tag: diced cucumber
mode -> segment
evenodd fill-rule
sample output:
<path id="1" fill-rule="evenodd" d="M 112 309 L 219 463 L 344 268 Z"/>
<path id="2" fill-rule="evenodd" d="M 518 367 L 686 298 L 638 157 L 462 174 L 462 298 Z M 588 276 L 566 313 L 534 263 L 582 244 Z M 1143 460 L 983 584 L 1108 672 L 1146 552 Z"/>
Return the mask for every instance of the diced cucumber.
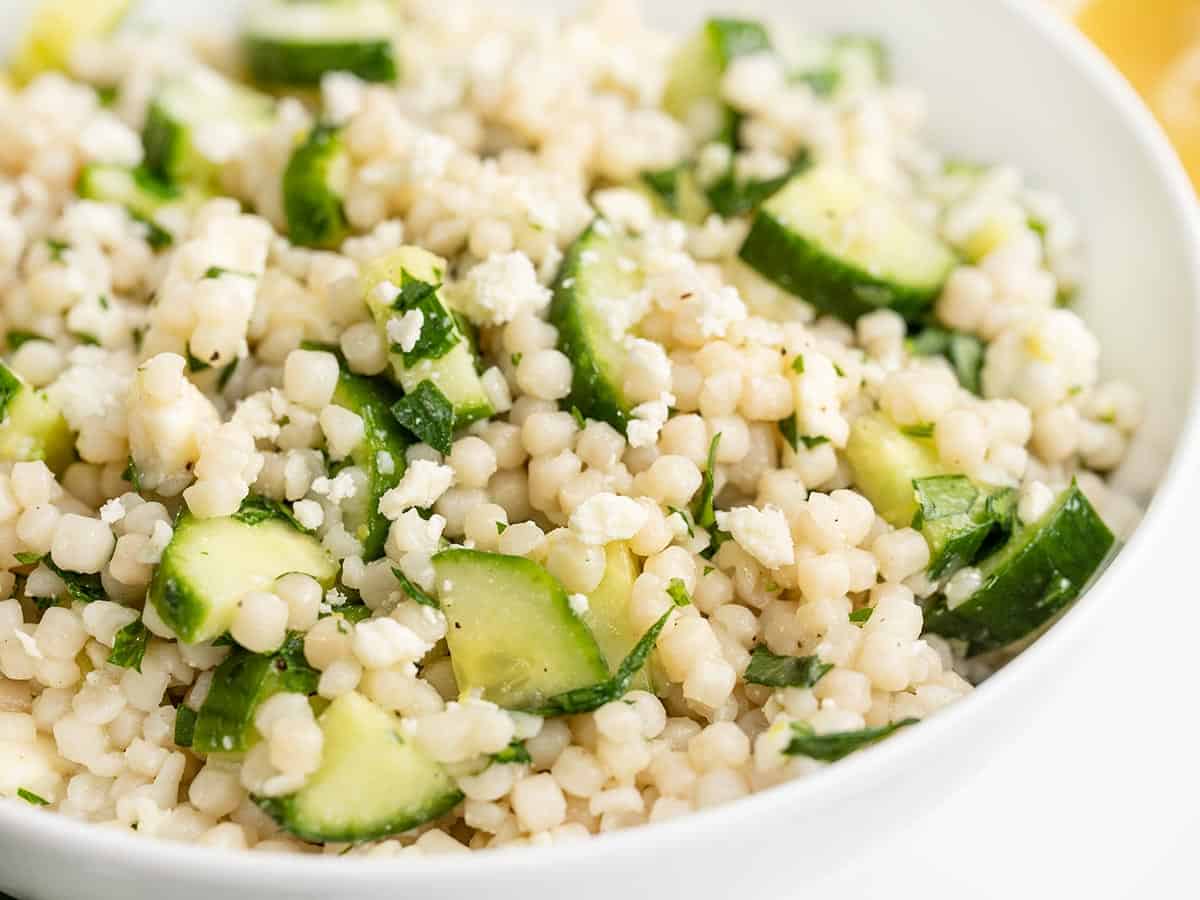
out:
<path id="1" fill-rule="evenodd" d="M 282 798 L 258 798 L 259 806 L 289 832 L 305 841 L 351 843 L 373 840 L 409 830 L 449 812 L 463 799 L 453 780 L 440 765 L 425 755 L 400 730 L 400 720 L 353 691 L 336 698 L 318 719 L 324 739 L 320 766 L 299 792 Z"/>
<path id="2" fill-rule="evenodd" d="M 852 322 L 862 315 L 881 308 L 890 308 L 911 320 L 919 318 L 933 302 L 956 263 L 955 255 L 931 232 L 910 220 L 884 197 L 877 195 L 852 174 L 825 164 L 795 177 L 761 207 L 740 252 L 741 258 L 767 278 L 825 312 Z"/>
<path id="3" fill-rule="evenodd" d="M 493 410 L 476 369 L 476 357 L 460 326 L 440 296 L 440 288 L 446 272 L 446 261 L 420 248 L 406 245 L 368 264 L 362 278 L 364 299 L 382 334 L 392 348 L 390 358 L 392 378 L 406 393 L 414 392 L 423 381 L 430 381 L 451 404 L 454 414 L 454 426 L 460 428 L 492 414 Z M 404 352 L 387 337 L 388 321 L 403 316 L 409 308 L 421 309 L 424 321 L 418 345 L 409 353 Z M 376 289 L 385 282 L 395 286 L 401 295 L 381 297 Z M 412 290 L 405 290 L 406 283 L 413 285 Z"/>
<path id="4" fill-rule="evenodd" d="M 216 179 L 220 151 L 268 125 L 274 113 L 274 103 L 271 98 L 228 80 L 214 71 L 199 68 L 164 83 L 150 102 L 143 130 L 146 168 L 159 178 L 174 183 L 188 183 L 199 186 L 209 185 Z"/>
<path id="5" fill-rule="evenodd" d="M 685 162 L 668 169 L 642 173 L 639 181 L 660 214 L 666 214 L 690 224 L 702 224 L 711 212 L 708 200 L 696 176 L 694 166 Z"/>
<path id="6" fill-rule="evenodd" d="M 912 483 L 920 507 L 911 525 L 920 530 L 930 548 L 930 561 L 926 571 L 930 578 L 938 579 L 976 560 L 998 523 L 994 515 L 992 497 L 963 475 L 941 475 L 916 479 Z"/>
<path id="7" fill-rule="evenodd" d="M 295 572 L 308 574 L 329 588 L 337 575 L 338 567 L 315 536 L 301 531 L 281 517 L 249 517 L 240 512 L 232 516 L 202 519 L 185 512 L 177 522 L 174 533 L 153 576 L 149 597 L 163 621 L 186 643 L 197 643 L 218 637 L 229 629 L 241 598 L 251 591 L 268 589 L 279 576 Z"/>
<path id="8" fill-rule="evenodd" d="M 459 691 L 481 690 L 484 698 L 510 710 L 535 709 L 557 695 L 606 682 L 610 674 L 606 660 L 587 624 L 571 609 L 565 589 L 542 566 L 525 558 L 457 548 L 438 553 L 433 559 L 443 612 L 448 620 L 447 641 Z"/>
<path id="9" fill-rule="evenodd" d="M 670 64 L 662 105 L 669 114 L 698 131 L 696 136 L 704 140 L 720 137 L 731 142 L 736 138 L 736 116 L 721 100 L 721 79 L 731 62 L 736 56 L 770 50 L 770 41 L 766 29 L 759 23 L 746 20 L 715 18 L 707 21 L 699 32 L 682 45 Z"/>
<path id="10" fill-rule="evenodd" d="M 870 413 L 859 416 L 853 423 L 844 453 L 852 470 L 855 487 L 873 504 L 877 514 L 895 528 L 909 527 L 919 510 L 918 498 L 913 486 L 913 481 L 946 473 L 931 439 L 912 437 L 904 434 L 889 420 L 880 414 Z"/>
<path id="11" fill-rule="evenodd" d="M 9 69 L 11 75 L 18 84 L 26 83 L 43 72 L 66 69 L 76 46 L 89 40 L 103 38 L 118 26 L 131 5 L 131 0 L 40 0 L 30 26 L 11 58 Z"/>
<path id="12" fill-rule="evenodd" d="M 942 356 L 949 362 L 962 386 L 975 394 L 982 394 L 981 376 L 985 353 L 983 342 L 974 335 L 948 330 L 935 326 L 930 326 L 923 329 L 906 342 L 909 352 L 917 356 Z"/>
<path id="13" fill-rule="evenodd" d="M 32 388 L 8 367 L 0 363 L 0 461 L 11 462 L 42 460 L 54 472 L 59 473 L 75 459 L 74 435 L 59 409 L 49 399 L 44 392 Z"/>
<path id="14" fill-rule="evenodd" d="M 156 217 L 163 208 L 178 205 L 194 207 L 203 201 L 205 194 L 200 190 L 189 187 L 183 188 L 162 181 L 145 169 L 103 164 L 88 164 L 81 173 L 77 185 L 77 192 L 81 198 L 124 206 L 132 217 L 146 224 L 150 230 L 148 240 L 155 248 L 171 244 L 174 237 L 157 223 Z"/>
<path id="15" fill-rule="evenodd" d="M 623 382 L 627 354 L 624 344 L 625 334 L 615 307 L 642 288 L 645 276 L 634 263 L 628 240 L 604 220 L 597 219 L 575 242 L 568 251 L 554 288 L 549 317 L 559 330 L 559 348 L 571 359 L 573 370 L 571 394 L 565 404 L 576 408 L 586 417 L 607 422 L 621 432 L 625 431 L 633 406 L 625 397 Z"/>
<path id="16" fill-rule="evenodd" d="M 628 545 L 620 542 L 612 542 L 606 546 L 606 567 L 602 581 L 587 597 L 588 605 L 583 617 L 613 673 L 643 636 L 632 624 L 629 610 L 634 582 L 640 573 L 640 568 Z M 654 690 L 654 682 L 650 666 L 646 666 L 635 677 L 631 686 L 634 690 Z"/>
<path id="17" fill-rule="evenodd" d="M 367 475 L 367 489 L 354 505 L 348 501 L 343 507 L 343 526 L 363 544 L 363 559 L 370 561 L 382 555 L 390 523 L 379 511 L 379 501 L 384 494 L 398 483 L 405 471 L 408 440 L 390 410 L 397 396 L 390 385 L 380 379 L 372 379 L 352 374 L 343 368 L 332 402 L 359 415 L 364 424 L 364 437 L 351 454 L 352 461 Z"/>
<path id="18" fill-rule="evenodd" d="M 260 704 L 275 694 L 286 691 L 308 695 L 316 692 L 319 675 L 305 660 L 303 635 L 293 632 L 278 652 L 271 654 L 257 654 L 238 648 L 217 667 L 208 693 L 197 715 L 194 727 L 192 745 L 195 751 L 203 753 L 243 753 L 260 739 L 253 721 Z"/>
<path id="19" fill-rule="evenodd" d="M 318 124 L 292 155 L 283 175 L 283 202 L 288 225 L 288 236 L 292 243 L 303 246 L 330 249 L 338 247 L 349 232 L 343 206 L 343 199 L 350 177 L 349 159 L 338 129 Z"/>
<path id="20" fill-rule="evenodd" d="M 326 72 L 338 71 L 349 72 L 370 83 L 396 81 L 398 70 L 394 42 L 399 23 L 392 7 L 382 0 L 319 0 L 299 3 L 294 0 L 264 0 L 251 5 L 243 27 L 243 42 L 248 71 L 254 79 L 267 85 L 300 87 L 318 85 Z"/>
<path id="21" fill-rule="evenodd" d="M 1039 521 L 1024 526 L 998 551 L 981 564 L 982 586 L 951 609 L 944 596 L 937 597 L 925 614 L 926 631 L 966 641 L 970 655 L 1001 648 L 1035 633 L 1079 595 L 1108 556 L 1115 539 L 1076 484 L 1071 485 Z"/>

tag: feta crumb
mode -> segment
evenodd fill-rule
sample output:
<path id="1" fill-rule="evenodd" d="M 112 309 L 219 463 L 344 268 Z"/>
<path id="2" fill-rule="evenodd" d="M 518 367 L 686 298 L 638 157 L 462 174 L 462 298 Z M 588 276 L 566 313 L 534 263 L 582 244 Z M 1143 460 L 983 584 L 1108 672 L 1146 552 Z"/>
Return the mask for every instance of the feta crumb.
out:
<path id="1" fill-rule="evenodd" d="M 419 339 L 424 322 L 424 313 L 419 309 L 410 309 L 401 317 L 394 317 L 388 320 L 386 330 L 389 341 L 400 348 L 405 353 L 411 352 Z"/>
<path id="2" fill-rule="evenodd" d="M 431 507 L 454 483 L 454 469 L 428 460 L 418 459 L 411 464 L 398 484 L 382 496 L 378 507 L 385 517 L 394 520 L 400 517 L 404 510 L 414 507 L 424 508 Z"/>
<path id="3" fill-rule="evenodd" d="M 529 257 L 523 253 L 515 251 L 501 254 L 494 254 L 468 272 L 463 299 L 463 312 L 476 324 L 493 326 L 505 324 L 523 313 L 538 314 L 548 305 L 552 293 L 538 281 L 536 271 Z"/>
<path id="4" fill-rule="evenodd" d="M 339 125 L 347 123 L 361 111 L 365 100 L 366 83 L 354 75 L 346 72 L 326 72 L 321 80 L 322 109 L 324 115 L 331 124 Z"/>
<path id="5" fill-rule="evenodd" d="M 648 515 L 645 508 L 634 499 L 608 492 L 593 495 L 583 502 L 572 514 L 569 521 L 570 528 L 587 544 L 602 545 L 613 541 L 630 539 L 645 525 Z"/>
<path id="6" fill-rule="evenodd" d="M 766 568 L 771 569 L 794 563 L 795 557 L 793 540 L 787 520 L 782 511 L 776 507 L 769 505 L 761 509 L 751 506 L 740 507 L 727 511 L 718 511 L 716 515 L 718 527 L 730 533 L 735 541 Z"/>
<path id="7" fill-rule="evenodd" d="M 381 475 L 390 475 L 395 473 L 395 460 L 389 452 L 380 450 L 376 455 L 376 467 Z"/>
<path id="8" fill-rule="evenodd" d="M 345 605 L 348 599 L 346 594 L 336 588 L 330 588 L 325 595 L 325 600 L 331 608 L 336 608 Z"/>
<path id="9" fill-rule="evenodd" d="M 107 524 L 112 525 L 120 521 L 125 517 L 126 511 L 119 498 L 112 498 L 104 503 L 99 510 L 101 520 Z"/>
<path id="10" fill-rule="evenodd" d="M 579 617 L 583 617 L 588 612 L 589 608 L 588 598 L 582 594 L 573 594 L 569 596 L 569 605 L 573 613 Z"/>
<path id="11" fill-rule="evenodd" d="M 311 531 L 316 529 L 322 525 L 324 520 L 324 510 L 318 502 L 306 499 L 295 502 L 293 509 L 293 513 L 300 524 L 305 528 Z"/>
<path id="12" fill-rule="evenodd" d="M 669 393 L 663 393 L 659 400 L 642 403 L 633 409 L 632 417 L 627 426 L 627 434 L 629 445 L 635 448 L 652 446 L 657 442 L 659 434 L 669 417 L 669 409 L 675 402 L 675 396 Z"/>
<path id="13" fill-rule="evenodd" d="M 159 520 L 154 523 L 152 532 L 147 542 L 139 551 L 137 555 L 138 561 L 148 565 L 156 565 L 160 562 L 162 554 L 171 541 L 173 534 L 173 529 L 167 522 Z"/>
<path id="14" fill-rule="evenodd" d="M 747 310 L 736 289 L 730 286 L 723 286 L 714 290 L 708 289 L 698 292 L 692 301 L 701 336 L 705 338 L 724 337 L 732 324 L 747 319 Z"/>
<path id="15" fill-rule="evenodd" d="M 337 505 L 354 496 L 356 492 L 356 488 L 353 477 L 349 472 L 343 471 L 332 479 L 322 476 L 314 480 L 311 487 L 312 492 L 318 495 L 323 496 L 332 504 Z"/>

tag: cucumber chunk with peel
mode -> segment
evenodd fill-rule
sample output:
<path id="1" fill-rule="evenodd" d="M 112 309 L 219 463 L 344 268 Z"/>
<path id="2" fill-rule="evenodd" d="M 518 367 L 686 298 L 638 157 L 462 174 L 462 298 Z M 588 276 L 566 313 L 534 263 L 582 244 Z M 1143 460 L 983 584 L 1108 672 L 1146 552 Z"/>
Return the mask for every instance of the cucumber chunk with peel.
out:
<path id="1" fill-rule="evenodd" d="M 640 573 L 640 566 L 628 545 L 621 542 L 612 542 L 606 546 L 606 565 L 604 575 L 600 583 L 587 597 L 587 609 L 582 618 L 590 629 L 612 672 L 634 648 L 642 636 L 631 621 L 630 604 L 634 583 Z M 631 689 L 653 691 L 655 686 L 651 665 L 647 665 L 633 680 Z"/>
<path id="2" fill-rule="evenodd" d="M 350 177 L 349 159 L 338 129 L 318 125 L 310 133 L 306 140 L 294 150 L 283 175 L 283 200 L 289 239 L 296 245 L 326 249 L 337 248 L 348 234 L 349 228 L 344 212 L 343 199 Z"/>
<path id="3" fill-rule="evenodd" d="M 42 391 L 34 389 L 4 364 L 0 364 L 0 461 L 15 462 L 42 460 L 53 472 L 60 473 L 75 459 L 75 436 L 59 409 Z"/>

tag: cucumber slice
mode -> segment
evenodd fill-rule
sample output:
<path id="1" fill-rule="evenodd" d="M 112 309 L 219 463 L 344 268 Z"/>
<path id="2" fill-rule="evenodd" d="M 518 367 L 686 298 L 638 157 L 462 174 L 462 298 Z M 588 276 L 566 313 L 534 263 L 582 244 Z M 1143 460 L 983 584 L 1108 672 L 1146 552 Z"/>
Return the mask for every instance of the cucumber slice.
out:
<path id="1" fill-rule="evenodd" d="M 379 512 L 379 502 L 382 496 L 399 482 L 405 472 L 407 440 L 405 433 L 391 413 L 391 407 L 396 398 L 394 390 L 385 381 L 353 375 L 343 368 L 332 402 L 359 415 L 364 422 L 364 438 L 351 454 L 351 460 L 367 475 L 367 489 L 354 505 L 349 502 L 343 505 L 343 526 L 363 544 L 363 560 L 370 561 L 382 556 L 390 525 L 390 521 Z"/>
<path id="2" fill-rule="evenodd" d="M 246 135 L 266 128 L 275 112 L 273 99 L 227 80 L 212 70 L 198 69 L 163 84 L 150 103 L 143 131 L 146 168 L 160 179 L 168 182 L 207 185 L 216 180 L 218 167 L 229 146 L 238 144 Z"/>
<path id="3" fill-rule="evenodd" d="M 1034 634 L 1075 599 L 1106 560 L 1116 539 L 1075 483 L 1070 486 L 1041 519 L 1022 528 L 997 552 L 979 567 L 984 581 L 979 589 L 951 609 L 944 596 L 938 596 L 925 614 L 926 631 L 967 641 L 969 655 L 995 650 Z"/>
<path id="4" fill-rule="evenodd" d="M 75 46 L 90 40 L 104 37 L 116 29 L 131 5 L 131 0 L 43 0 L 37 6 L 35 14 L 28 30 L 13 55 L 9 70 L 11 75 L 18 84 L 26 83 L 43 72 L 66 69 Z"/>
<path id="5" fill-rule="evenodd" d="M 430 381 L 450 403 L 454 414 L 454 427 L 460 428 L 492 414 L 493 410 L 476 369 L 476 357 L 462 329 L 440 296 L 440 287 L 446 272 L 446 261 L 420 248 L 406 245 L 368 264 L 362 278 L 365 301 L 385 339 L 393 349 L 390 355 L 392 379 L 407 393 L 413 393 L 423 381 Z M 403 316 L 408 308 L 421 308 L 424 321 L 418 343 L 410 353 L 404 353 L 387 336 L 388 321 Z M 387 281 L 400 289 L 400 297 L 380 297 L 376 288 Z M 406 284 L 414 286 L 405 291 Z"/>
<path id="6" fill-rule="evenodd" d="M 634 648 L 642 637 L 631 622 L 629 607 L 634 583 L 641 571 L 636 558 L 627 545 L 621 542 L 612 542 L 606 546 L 606 567 L 602 582 L 587 596 L 588 606 L 582 618 L 589 628 L 613 673 Z M 650 666 L 645 666 L 634 678 L 630 689 L 654 691 L 655 685 Z"/>
<path id="7" fill-rule="evenodd" d="M 825 312 L 852 322 L 862 315 L 881 308 L 891 308 L 912 321 L 920 317 L 933 302 L 956 263 L 955 255 L 935 235 L 908 219 L 885 198 L 877 195 L 851 174 L 827 164 L 798 175 L 762 206 L 740 251 L 741 258 L 762 275 Z"/>
<path id="8" fill-rule="evenodd" d="M 625 336 L 622 324 L 613 321 L 614 301 L 624 300 L 642 288 L 644 277 L 640 270 L 632 266 L 628 240 L 605 221 L 598 219 L 579 237 L 568 251 L 555 285 L 549 318 L 559 331 L 559 348 L 571 359 L 573 370 L 571 394 L 564 405 L 576 407 L 585 417 L 605 421 L 624 434 L 633 406 L 624 396 L 623 379 L 627 354 L 623 343 Z"/>
<path id="9" fill-rule="evenodd" d="M 239 512 L 232 516 L 201 519 L 185 512 L 176 524 L 172 539 L 166 548 L 152 580 L 149 597 L 163 621 L 187 644 L 214 639 L 229 629 L 241 598 L 250 591 L 268 589 L 279 576 L 298 571 L 309 575 L 328 587 L 332 585 L 339 569 L 315 536 L 301 531 L 282 517 L 264 518 Z"/>
<path id="10" fill-rule="evenodd" d="M 306 141 L 293 152 L 283 176 L 283 199 L 289 238 L 293 244 L 315 248 L 332 249 L 340 245 L 349 230 L 343 207 L 343 199 L 350 177 L 349 159 L 338 129 L 319 125 L 311 131 Z"/>
<path id="11" fill-rule="evenodd" d="M 703 141 L 718 137 L 733 142 L 736 130 L 736 115 L 722 103 L 720 97 L 722 76 L 735 56 L 770 50 L 770 41 L 766 29 L 759 23 L 747 20 L 716 18 L 707 21 L 700 31 L 682 46 L 671 62 L 662 101 L 663 108 L 673 117 L 693 127 L 708 126 L 698 135 Z"/>
<path id="12" fill-rule="evenodd" d="M 75 459 L 75 436 L 57 406 L 50 401 L 44 392 L 32 388 L 8 367 L 0 362 L 0 460 L 7 462 L 43 460 L 52 471 L 59 473 Z"/>
<path id="13" fill-rule="evenodd" d="M 669 169 L 641 173 L 640 182 L 659 214 L 669 215 L 687 223 L 697 225 L 702 224 L 712 211 L 707 197 L 696 176 L 693 164 L 681 163 Z"/>
<path id="14" fill-rule="evenodd" d="M 156 217 L 161 210 L 170 206 L 181 205 L 191 208 L 199 205 L 205 197 L 204 193 L 193 188 L 184 189 L 160 180 L 145 169 L 102 164 L 90 164 L 83 169 L 77 183 L 77 193 L 81 198 L 122 205 L 133 218 L 146 224 L 150 230 L 148 240 L 156 249 L 170 245 L 174 237 L 156 222 Z"/>
<path id="15" fill-rule="evenodd" d="M 243 26 L 243 42 L 247 68 L 254 79 L 269 86 L 317 86 L 326 72 L 344 71 L 370 82 L 391 82 L 397 79 L 398 67 L 393 40 L 400 24 L 391 7 L 380 0 L 332 0 L 298 3 L 293 0 L 265 0 L 252 5 Z"/>
<path id="16" fill-rule="evenodd" d="M 337 697 L 318 719 L 324 739 L 321 765 L 299 792 L 282 798 L 257 798 L 258 805 L 290 833 L 306 841 L 349 843 L 373 840 L 409 830 L 453 810 L 463 796 L 445 770 L 415 747 L 401 732 L 400 720 L 355 692 Z"/>
<path id="17" fill-rule="evenodd" d="M 610 672 L 606 660 L 587 624 L 574 613 L 562 586 L 540 565 L 524 558 L 464 549 L 449 549 L 433 557 L 443 611 L 448 621 L 447 641 L 459 689 L 463 692 L 481 690 L 484 698 L 508 709 L 537 709 L 552 697 L 608 681 Z"/>
<path id="18" fill-rule="evenodd" d="M 997 524 L 990 496 L 963 475 L 942 475 L 916 479 L 912 483 L 920 507 L 912 523 L 920 531 L 930 547 L 930 561 L 926 571 L 930 578 L 939 579 L 975 561 Z"/>
<path id="19" fill-rule="evenodd" d="M 859 416 L 853 423 L 844 453 L 853 473 L 853 482 L 859 491 L 870 500 L 878 515 L 894 527 L 901 528 L 909 526 L 920 509 L 913 485 L 914 480 L 944 474 L 945 470 L 938 457 L 932 439 L 911 437 L 903 433 L 881 414 L 869 413 Z"/>
<path id="20" fill-rule="evenodd" d="M 203 753 L 241 753 L 250 749 L 260 738 L 253 724 L 256 711 L 265 700 L 277 693 L 287 691 L 308 695 L 316 693 L 319 675 L 305 660 L 303 634 L 293 632 L 279 651 L 273 654 L 257 654 L 238 648 L 216 668 L 210 689 L 196 717 L 191 745 L 195 751 Z"/>

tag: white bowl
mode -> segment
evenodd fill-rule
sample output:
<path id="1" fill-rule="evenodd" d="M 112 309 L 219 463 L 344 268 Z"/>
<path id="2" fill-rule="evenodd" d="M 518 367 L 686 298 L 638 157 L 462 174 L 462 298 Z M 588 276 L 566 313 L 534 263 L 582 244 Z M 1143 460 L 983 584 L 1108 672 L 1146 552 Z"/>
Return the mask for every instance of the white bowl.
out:
<path id="1" fill-rule="evenodd" d="M 966 157 L 1012 162 L 1064 197 L 1086 229 L 1089 270 L 1082 312 L 1102 342 L 1106 370 L 1136 384 L 1148 399 L 1148 422 L 1119 481 L 1154 501 L 1137 534 L 1086 597 L 1029 650 L 966 698 L 923 724 L 806 779 L 673 823 L 628 831 L 554 850 L 512 850 L 462 857 L 383 861 L 238 854 L 153 842 L 0 801 L 0 888 L 26 900 L 160 900 L 209 900 L 221 896 L 281 900 L 381 900 L 418 895 L 427 900 L 647 897 L 796 896 L 862 851 L 872 840 L 930 808 L 1021 727 L 1102 616 L 1116 616 L 1123 594 L 1136 596 L 1139 575 L 1155 565 L 1156 546 L 1188 513 L 1183 477 L 1200 462 L 1195 404 L 1200 228 L 1192 191 L 1163 135 L 1130 89 L 1095 50 L 1033 0 L 887 2 L 883 0 L 743 0 L 723 5 L 744 14 L 809 23 L 816 29 L 869 30 L 888 39 L 899 77 L 928 93 L 935 141 Z M 171 23 L 230 14 L 237 2 L 182 3 L 147 2 L 148 15 Z M 687 28 L 720 3 L 658 0 L 653 15 L 671 27 Z M 30 3 L 11 0 L 0 8 L 0 34 L 9 33 Z M 513 5 L 562 10 L 566 3 L 528 2 Z"/>

